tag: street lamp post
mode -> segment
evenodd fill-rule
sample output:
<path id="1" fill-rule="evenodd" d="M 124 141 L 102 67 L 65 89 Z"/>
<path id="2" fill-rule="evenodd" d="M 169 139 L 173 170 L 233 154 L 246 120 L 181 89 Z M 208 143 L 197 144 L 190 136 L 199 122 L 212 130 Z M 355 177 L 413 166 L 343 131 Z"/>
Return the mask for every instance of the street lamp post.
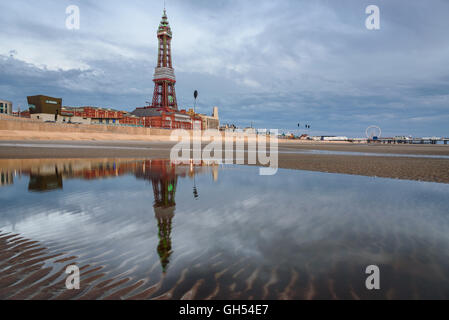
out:
<path id="1" fill-rule="evenodd" d="M 195 129 L 195 121 L 196 113 L 195 109 L 196 111 L 196 105 L 198 96 L 198 92 L 196 89 L 194 92 L 194 103 L 193 110 L 192 125 L 192 129 Z"/>
<path id="2" fill-rule="evenodd" d="M 197 99 L 198 97 L 198 92 L 196 89 L 194 92 L 194 110 L 193 110 L 195 114 L 195 112 Z"/>

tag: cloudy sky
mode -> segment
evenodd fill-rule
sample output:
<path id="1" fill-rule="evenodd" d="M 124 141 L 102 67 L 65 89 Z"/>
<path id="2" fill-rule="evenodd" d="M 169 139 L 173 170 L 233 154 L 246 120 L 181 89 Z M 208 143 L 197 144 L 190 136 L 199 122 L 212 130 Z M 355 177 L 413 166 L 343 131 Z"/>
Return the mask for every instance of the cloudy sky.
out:
<path id="1" fill-rule="evenodd" d="M 369 125 L 379 125 L 383 130 L 383 135 L 449 136 L 449 0 L 414 1 L 404 0 L 284 0 L 167 0 L 167 11 L 174 37 L 172 44 L 178 102 L 182 109 L 193 105 L 193 92 L 196 88 L 200 93 L 198 110 L 210 114 L 214 105 L 219 106 L 221 121 L 247 127 L 253 122 L 254 126 L 262 128 L 279 128 L 287 131 L 297 129 L 298 123 L 311 125 L 311 134 L 362 136 Z M 39 0 L 0 0 L 0 99 L 12 100 L 15 106 L 26 107 L 26 96 L 40 94 L 62 97 L 64 105 L 77 106 L 90 105 L 116 108 L 131 111 L 151 100 L 153 88 L 152 77 L 157 57 L 156 31 L 163 11 L 163 0 Z M 66 29 L 66 7 L 75 4 L 80 7 L 80 30 Z M 380 9 L 380 30 L 366 30 L 367 5 L 377 5 Z"/>

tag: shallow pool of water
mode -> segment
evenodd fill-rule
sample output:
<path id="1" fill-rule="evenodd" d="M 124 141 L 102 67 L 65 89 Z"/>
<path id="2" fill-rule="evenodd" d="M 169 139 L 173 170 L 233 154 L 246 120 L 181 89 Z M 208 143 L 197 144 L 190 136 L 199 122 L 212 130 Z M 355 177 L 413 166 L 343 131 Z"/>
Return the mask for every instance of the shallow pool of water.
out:
<path id="1" fill-rule="evenodd" d="M 174 165 L 166 160 L 26 160 L 21 162 L 3 161 L 0 167 L 2 182 L 0 189 L 0 234 L 13 233 L 37 242 L 51 253 L 63 254 L 41 262 L 51 270 L 44 277 L 56 276 L 47 282 L 49 298 L 62 292 L 64 288 L 55 288 L 63 276 L 55 259 L 74 257 L 73 261 L 80 267 L 88 266 L 81 271 L 81 289 L 73 298 L 88 296 L 111 278 L 119 285 L 91 297 L 102 298 L 123 289 L 121 298 L 267 299 L 306 299 L 449 298 L 449 185 L 409 181 L 280 169 L 276 176 L 258 176 L 259 168 L 242 166 Z M 370 265 L 377 265 L 380 270 L 380 290 L 367 290 L 365 269 Z M 45 289 L 43 285 L 36 287 L 29 297 Z M 9 266 L 0 264 L 0 276 Z M 91 270 L 88 276 L 83 275 L 83 270 Z"/>

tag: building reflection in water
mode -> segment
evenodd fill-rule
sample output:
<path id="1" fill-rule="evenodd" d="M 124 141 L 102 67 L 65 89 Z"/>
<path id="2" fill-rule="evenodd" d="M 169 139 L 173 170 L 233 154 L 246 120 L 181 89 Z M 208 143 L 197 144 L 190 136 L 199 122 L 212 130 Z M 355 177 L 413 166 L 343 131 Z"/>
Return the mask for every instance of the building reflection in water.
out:
<path id="1" fill-rule="evenodd" d="M 10 171 L 0 171 L 0 188 L 1 186 L 5 186 L 12 185 L 14 182 L 14 173 Z"/>
<path id="2" fill-rule="evenodd" d="M 54 166 L 52 170 L 48 170 L 48 167 L 43 170 L 38 170 L 38 172 L 33 172 L 33 169 L 30 173 L 30 177 L 29 181 L 28 190 L 34 192 L 45 192 L 52 191 L 60 189 L 63 189 L 62 175 L 59 172 L 57 166 Z"/>
<path id="3" fill-rule="evenodd" d="M 170 258 L 173 253 L 171 235 L 173 219 L 175 215 L 176 205 L 175 197 L 179 178 L 189 178 L 193 180 L 193 197 L 198 200 L 199 194 L 196 175 L 211 173 L 213 180 L 218 182 L 218 166 L 212 162 L 194 162 L 174 163 L 169 160 L 156 159 L 152 160 L 122 160 L 118 161 L 80 160 L 63 161 L 61 160 L 47 161 L 43 163 L 31 161 L 29 167 L 24 167 L 5 169 L 1 169 L 1 185 L 13 184 L 15 175 L 29 175 L 28 191 L 33 192 L 49 192 L 63 189 L 63 180 L 72 179 L 94 180 L 133 174 L 136 178 L 151 181 L 154 199 L 153 209 L 157 223 L 159 243 L 157 249 L 163 273 L 167 273 Z"/>

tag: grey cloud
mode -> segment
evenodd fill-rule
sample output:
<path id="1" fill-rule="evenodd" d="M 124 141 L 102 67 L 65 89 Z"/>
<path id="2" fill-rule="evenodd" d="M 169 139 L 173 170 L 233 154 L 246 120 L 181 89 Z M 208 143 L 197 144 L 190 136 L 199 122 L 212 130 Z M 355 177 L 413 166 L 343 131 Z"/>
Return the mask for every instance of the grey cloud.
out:
<path id="1" fill-rule="evenodd" d="M 365 127 L 372 124 L 380 125 L 386 134 L 448 135 L 447 124 L 449 113 L 449 40 L 445 32 L 449 27 L 447 16 L 449 5 L 447 1 L 436 0 L 421 2 L 378 0 L 381 11 L 381 30 L 374 32 L 364 28 L 365 9 L 372 1 L 228 1 L 172 0 L 167 3 L 169 19 L 174 32 L 173 49 L 178 98 L 182 107 L 192 106 L 192 90 L 200 90 L 199 111 L 210 112 L 212 106 L 218 105 L 223 121 L 247 126 L 252 120 L 259 127 L 294 129 L 298 121 L 310 121 L 315 134 L 362 135 Z M 142 105 L 151 98 L 153 88 L 151 79 L 156 58 L 156 31 L 163 5 L 157 1 L 134 1 L 130 3 L 119 1 L 75 1 L 82 9 L 82 28 L 78 33 L 65 30 L 59 13 L 70 1 L 40 1 L 39 5 L 24 1 L 0 4 L 1 10 L 10 13 L 0 26 L 4 32 L 0 38 L 6 43 L 1 50 L 1 65 L 0 96 L 24 105 L 26 95 L 43 92 L 63 97 L 66 103 L 75 105 L 90 104 L 130 109 Z M 46 59 L 54 64 L 46 68 L 37 62 L 41 48 L 46 46 L 50 52 Z M 40 20 L 28 15 L 33 11 L 40 16 L 43 11 L 49 12 Z M 6 57 L 12 49 L 18 51 L 14 59 Z M 59 21 L 54 26 L 50 19 Z"/>

